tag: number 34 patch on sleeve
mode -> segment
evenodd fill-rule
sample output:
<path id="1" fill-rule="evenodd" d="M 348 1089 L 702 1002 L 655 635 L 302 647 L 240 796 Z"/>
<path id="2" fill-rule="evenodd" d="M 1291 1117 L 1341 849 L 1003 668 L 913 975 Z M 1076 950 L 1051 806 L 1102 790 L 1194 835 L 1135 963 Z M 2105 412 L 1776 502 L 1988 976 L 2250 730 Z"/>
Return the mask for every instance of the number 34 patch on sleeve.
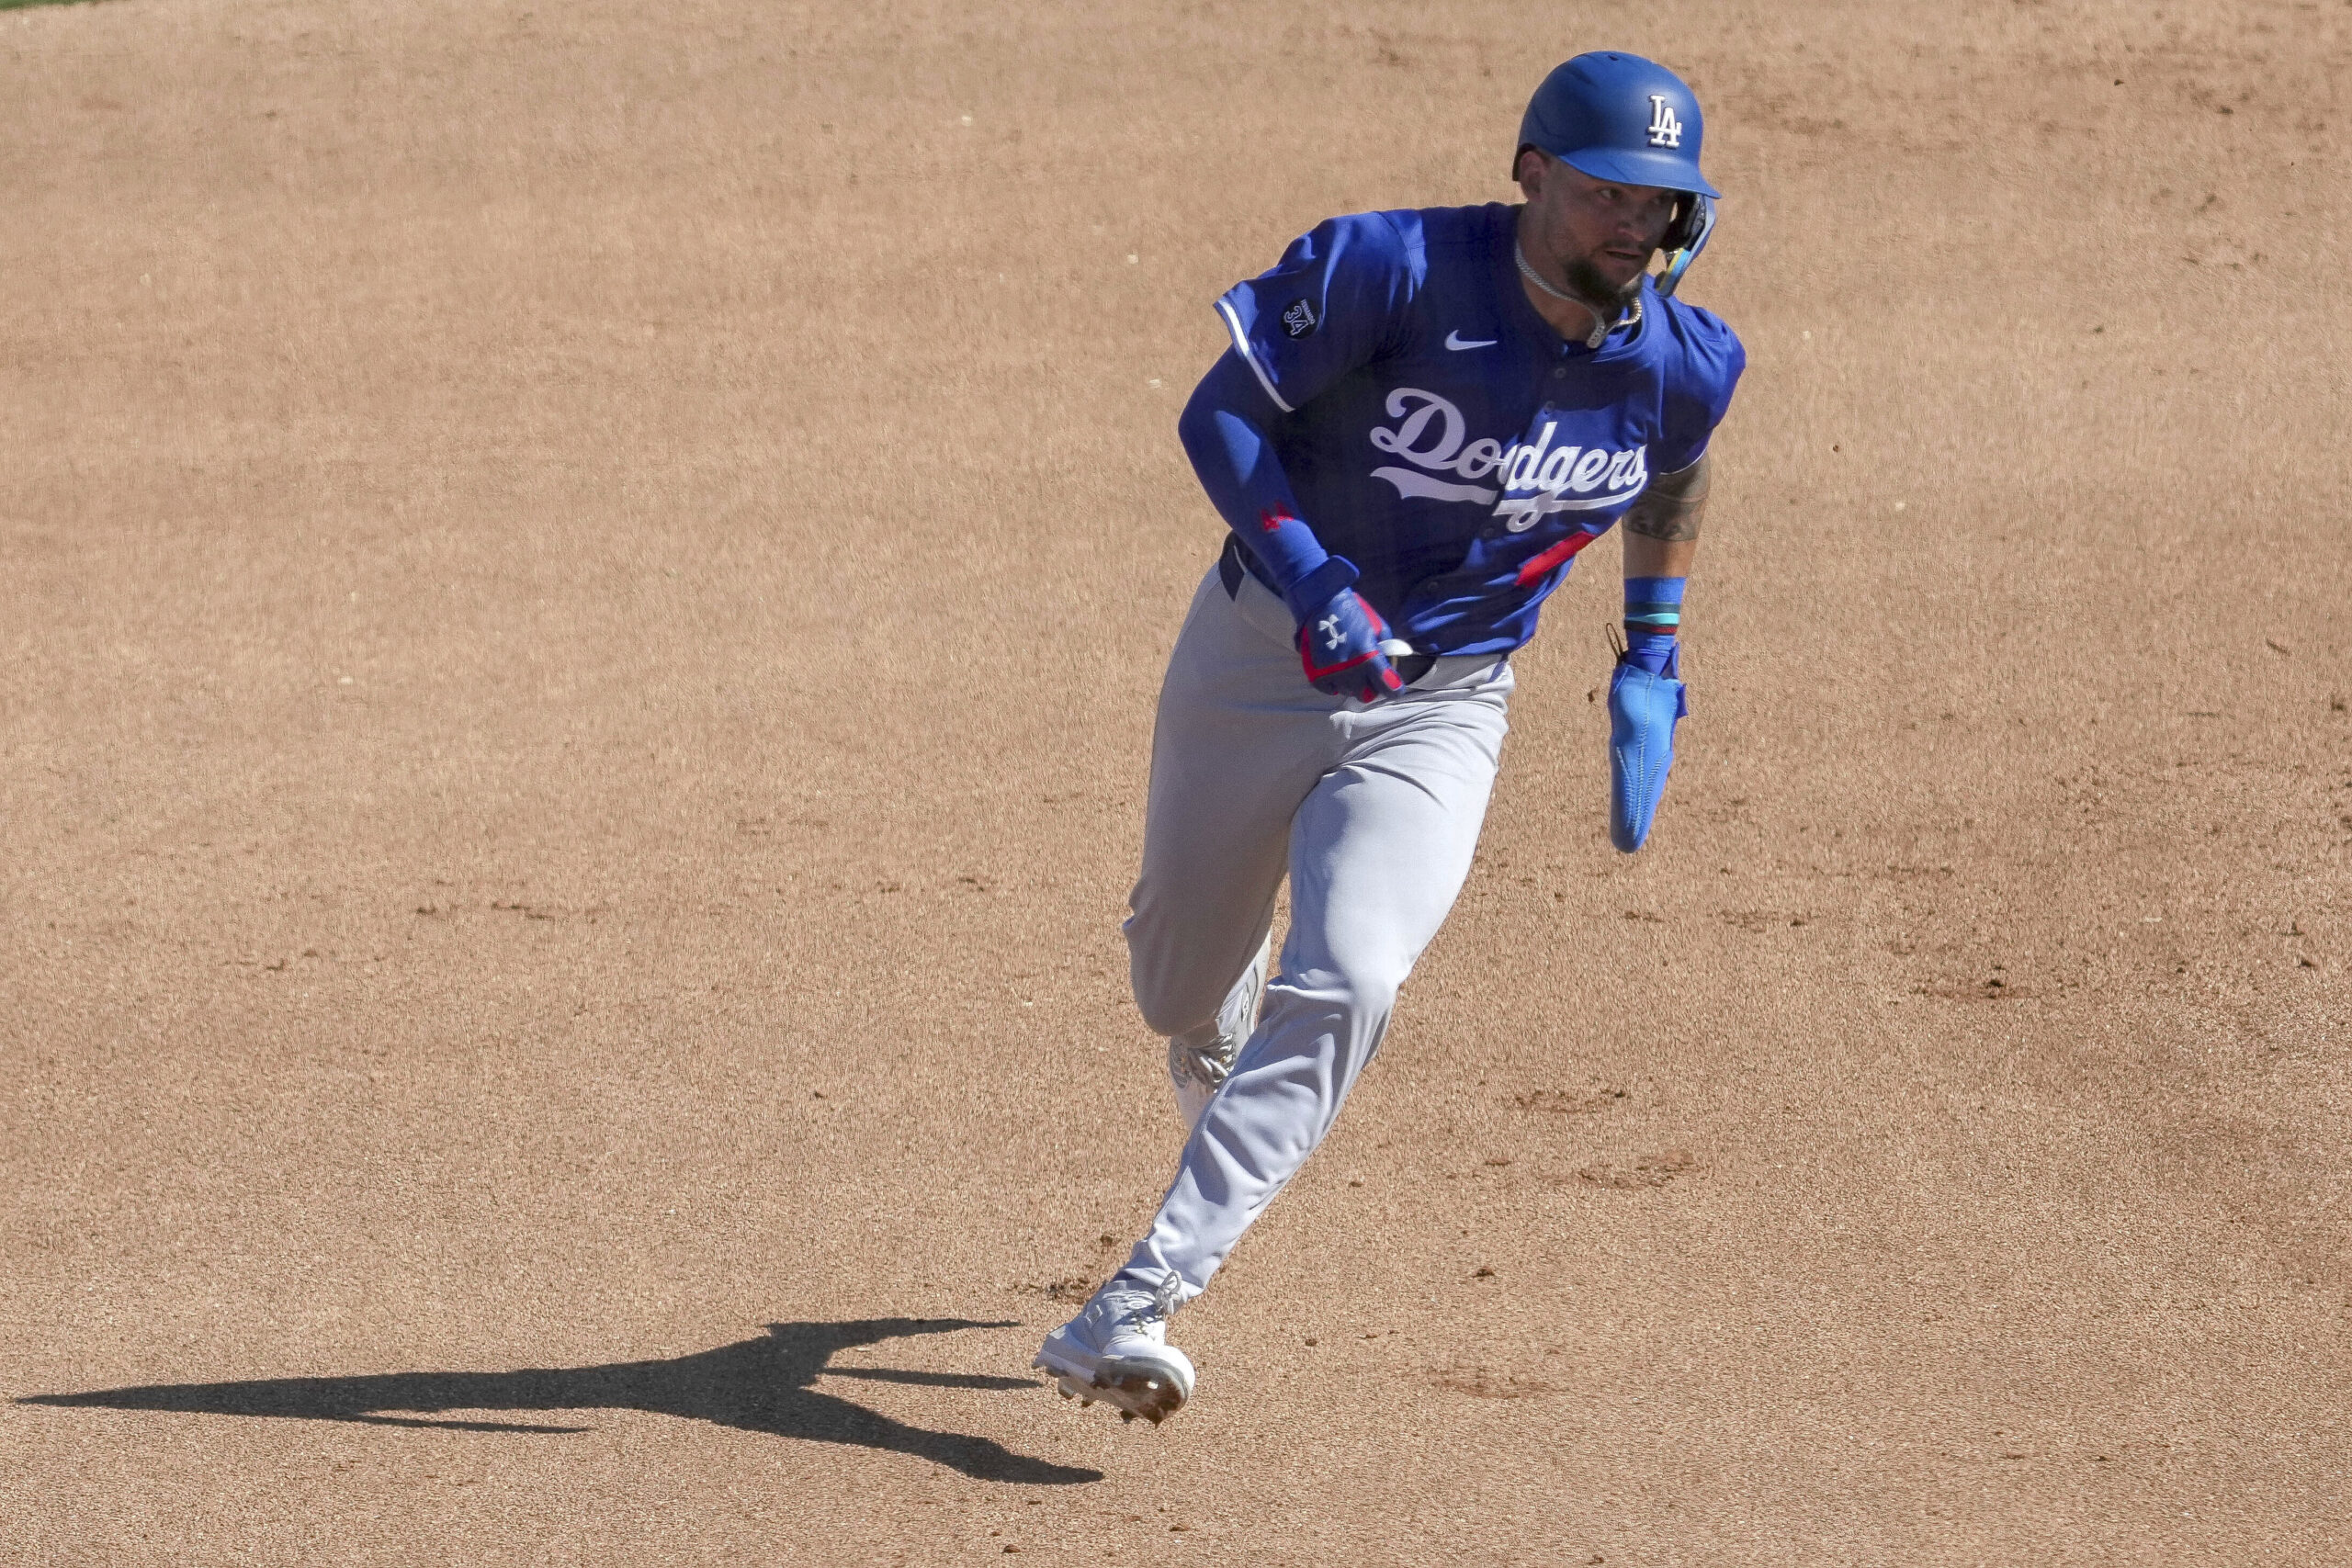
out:
<path id="1" fill-rule="evenodd" d="M 1302 338 L 1315 331 L 1320 321 L 1309 301 L 1302 299 L 1293 302 L 1283 312 L 1281 318 L 1288 336 L 1295 340 Z"/>

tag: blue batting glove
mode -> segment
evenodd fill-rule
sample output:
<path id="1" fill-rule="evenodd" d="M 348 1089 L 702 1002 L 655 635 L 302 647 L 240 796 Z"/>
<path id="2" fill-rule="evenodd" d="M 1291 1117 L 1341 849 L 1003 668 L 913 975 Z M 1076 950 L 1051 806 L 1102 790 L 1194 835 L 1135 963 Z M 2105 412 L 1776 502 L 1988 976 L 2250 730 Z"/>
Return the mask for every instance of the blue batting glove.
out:
<path id="1" fill-rule="evenodd" d="M 1339 592 L 1303 618 L 1296 639 L 1307 681 L 1328 694 L 1354 696 L 1368 704 L 1401 692 L 1404 686 L 1383 647 L 1389 630 L 1381 615 L 1359 594 L 1351 587 Z"/>
<path id="2" fill-rule="evenodd" d="M 1629 854 L 1642 848 L 1662 796 L 1673 757 L 1673 738 L 1676 723 L 1689 712 L 1685 684 L 1677 677 L 1679 660 L 1670 660 L 1666 672 L 1654 673 L 1629 660 L 1621 660 L 1611 677 L 1609 699 L 1611 720 L 1611 770 L 1610 837 L 1615 848 Z"/>

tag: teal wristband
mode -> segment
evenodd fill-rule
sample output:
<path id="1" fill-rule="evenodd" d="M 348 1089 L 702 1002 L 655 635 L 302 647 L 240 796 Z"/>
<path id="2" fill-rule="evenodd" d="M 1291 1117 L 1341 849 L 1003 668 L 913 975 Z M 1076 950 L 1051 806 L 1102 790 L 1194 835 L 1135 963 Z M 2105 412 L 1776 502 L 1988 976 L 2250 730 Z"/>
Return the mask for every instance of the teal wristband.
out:
<path id="1" fill-rule="evenodd" d="M 1629 629 L 1638 627 L 1657 629 L 1679 627 L 1687 578 L 1638 577 L 1624 580 L 1624 620 Z"/>

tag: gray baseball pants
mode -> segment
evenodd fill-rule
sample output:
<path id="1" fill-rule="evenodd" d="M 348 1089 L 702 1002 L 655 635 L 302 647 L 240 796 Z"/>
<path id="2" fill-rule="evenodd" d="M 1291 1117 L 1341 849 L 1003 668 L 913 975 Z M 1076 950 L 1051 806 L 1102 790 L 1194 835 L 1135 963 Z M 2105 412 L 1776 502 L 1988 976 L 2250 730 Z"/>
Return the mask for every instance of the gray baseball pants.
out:
<path id="1" fill-rule="evenodd" d="M 1182 1301 L 1199 1293 L 1243 1234 L 1326 1135 L 1355 1079 L 1378 1048 L 1401 985 L 1451 909 L 1470 867 L 1506 734 L 1511 670 L 1496 655 L 1442 658 L 1402 695 L 1376 705 L 1321 694 L 1304 680 L 1287 607 L 1250 576 L 1231 594 L 1213 570 L 1196 592 L 1162 685 L 1154 739 L 1142 867 L 1125 925 L 1135 997 L 1147 1026 L 1170 1037 L 1209 1022 L 1241 983 L 1269 930 L 1281 879 L 1291 878 L 1291 922 L 1253 1033 L 1183 1146 L 1176 1179 L 1125 1270 L 1156 1285 L 1174 1273 Z"/>

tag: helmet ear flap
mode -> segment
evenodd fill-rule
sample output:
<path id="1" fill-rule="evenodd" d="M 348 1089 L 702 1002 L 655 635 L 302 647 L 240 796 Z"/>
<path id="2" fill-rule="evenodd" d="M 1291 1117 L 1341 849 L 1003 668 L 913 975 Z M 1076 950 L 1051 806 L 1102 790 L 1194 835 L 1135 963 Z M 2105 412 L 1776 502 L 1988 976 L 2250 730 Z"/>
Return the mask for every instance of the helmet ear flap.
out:
<path id="1" fill-rule="evenodd" d="M 1694 192 L 1683 192 L 1675 216 L 1662 239 L 1660 247 L 1667 254 L 1667 266 L 1657 277 L 1655 288 L 1662 298 L 1671 298 L 1688 268 L 1706 244 L 1715 222 L 1714 204 L 1706 197 Z"/>
<path id="2" fill-rule="evenodd" d="M 1676 192 L 1676 209 L 1659 243 L 1659 248 L 1668 254 L 1688 247 L 1692 233 L 1696 205 L 1696 200 L 1690 192 Z"/>

